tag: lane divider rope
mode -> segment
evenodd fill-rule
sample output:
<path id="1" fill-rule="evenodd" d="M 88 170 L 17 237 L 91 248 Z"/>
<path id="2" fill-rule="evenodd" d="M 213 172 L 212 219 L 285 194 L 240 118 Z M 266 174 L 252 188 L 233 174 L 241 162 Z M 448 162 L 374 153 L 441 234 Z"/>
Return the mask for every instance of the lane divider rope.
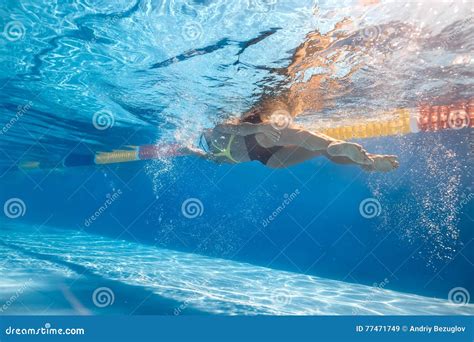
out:
<path id="1" fill-rule="evenodd" d="M 401 135 L 422 132 L 433 132 L 450 129 L 474 128 L 474 99 L 467 101 L 462 101 L 448 105 L 433 106 L 428 104 L 422 104 L 415 108 L 404 108 L 396 109 L 390 112 L 390 119 L 376 122 L 364 122 L 327 128 L 318 131 L 334 138 L 343 140 L 372 138 L 377 137 Z M 175 143 L 162 143 L 155 145 L 134 146 L 124 150 L 116 150 L 109 152 L 100 152 L 91 155 L 71 154 L 66 157 L 61 164 L 65 167 L 99 165 L 119 163 L 182 156 L 187 155 L 182 150 L 180 145 Z M 19 164 L 18 168 L 26 170 L 31 169 L 52 168 L 44 162 L 34 161 L 27 161 Z"/>

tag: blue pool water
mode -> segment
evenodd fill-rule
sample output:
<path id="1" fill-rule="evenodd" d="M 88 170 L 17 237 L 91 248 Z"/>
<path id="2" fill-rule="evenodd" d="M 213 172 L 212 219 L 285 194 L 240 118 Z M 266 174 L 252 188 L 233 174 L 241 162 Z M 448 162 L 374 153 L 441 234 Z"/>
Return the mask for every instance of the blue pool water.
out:
<path id="1" fill-rule="evenodd" d="M 446 104 L 473 99 L 474 26 L 472 4 L 466 1 L 432 3 L 425 1 L 362 6 L 360 1 L 177 1 L 123 1 L 77 0 L 69 2 L 4 1 L 0 8 L 1 89 L 0 114 L 0 225 L 0 308 L 2 314 L 82 313 L 87 314 L 473 314 L 474 278 L 472 159 L 472 130 L 468 128 L 358 140 L 369 152 L 399 155 L 400 168 L 387 174 L 367 173 L 354 166 L 334 165 L 321 157 L 287 169 L 271 170 L 256 162 L 234 165 L 219 165 L 190 156 L 112 165 L 62 168 L 61 161 L 69 154 L 85 155 L 146 144 L 178 142 L 183 145 L 195 144 L 202 130 L 230 118 L 235 118 L 256 103 L 262 94 L 273 94 L 288 86 L 281 70 L 290 64 L 293 52 L 309 32 L 319 31 L 323 36 L 348 17 L 352 22 L 340 36 L 333 35 L 330 53 L 344 56 L 324 72 L 339 85 L 334 89 L 323 84 L 317 91 L 319 107 L 296 118 L 296 123 L 309 127 L 355 121 L 376 121 L 393 108 L 415 108 L 421 103 Z M 26 162 L 38 162 L 58 168 L 18 171 L 16 165 Z M 112 113 L 105 129 L 96 129 L 94 113 Z M 375 215 L 360 206 L 367 201 L 375 205 Z M 362 38 L 351 42 L 354 33 Z"/>

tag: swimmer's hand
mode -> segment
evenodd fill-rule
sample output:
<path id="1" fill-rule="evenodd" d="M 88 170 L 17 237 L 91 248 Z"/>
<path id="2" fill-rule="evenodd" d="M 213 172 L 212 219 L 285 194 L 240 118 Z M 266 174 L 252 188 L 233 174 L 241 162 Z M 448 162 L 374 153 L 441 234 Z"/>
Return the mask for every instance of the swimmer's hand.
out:
<path id="1" fill-rule="evenodd" d="M 274 127 L 272 124 L 268 123 L 260 123 L 262 124 L 257 124 L 258 128 L 258 132 L 263 134 L 269 138 L 274 142 L 278 142 L 280 138 L 281 134 L 281 131 Z"/>

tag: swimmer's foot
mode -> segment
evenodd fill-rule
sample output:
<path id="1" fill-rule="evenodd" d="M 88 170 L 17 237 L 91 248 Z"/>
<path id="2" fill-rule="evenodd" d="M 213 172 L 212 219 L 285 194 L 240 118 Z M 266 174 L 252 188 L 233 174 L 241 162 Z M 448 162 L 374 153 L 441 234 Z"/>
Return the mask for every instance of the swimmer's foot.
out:
<path id="1" fill-rule="evenodd" d="M 393 155 L 381 155 L 369 154 L 370 159 L 374 160 L 372 165 L 364 165 L 363 168 L 368 171 L 375 171 L 388 172 L 398 168 L 399 164 L 398 160 L 397 162 L 397 157 Z"/>
<path id="2" fill-rule="evenodd" d="M 347 142 L 341 142 L 335 142 L 330 144 L 327 148 L 327 153 L 332 156 L 339 156 L 346 157 L 350 159 L 354 162 L 360 165 L 367 166 L 372 166 L 374 162 L 369 156 L 366 150 L 363 149 L 359 144 Z"/>

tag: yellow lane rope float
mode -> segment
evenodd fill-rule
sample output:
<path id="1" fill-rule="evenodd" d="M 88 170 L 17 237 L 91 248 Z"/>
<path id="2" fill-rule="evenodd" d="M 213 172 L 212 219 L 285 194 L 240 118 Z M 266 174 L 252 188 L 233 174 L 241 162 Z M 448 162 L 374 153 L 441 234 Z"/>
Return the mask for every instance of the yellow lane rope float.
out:
<path id="1" fill-rule="evenodd" d="M 411 116 L 409 110 L 405 109 L 401 109 L 394 111 L 394 118 L 383 122 L 368 122 L 356 123 L 352 125 L 333 127 L 321 130 L 320 132 L 337 139 L 346 140 L 357 138 L 368 138 L 386 136 L 407 134 L 411 132 L 410 121 Z"/>
<path id="2" fill-rule="evenodd" d="M 366 122 L 329 128 L 319 131 L 334 138 L 344 140 L 358 138 L 369 138 L 386 136 L 401 135 L 412 133 L 443 130 L 448 129 L 459 129 L 467 127 L 474 128 L 474 100 L 470 100 L 449 105 L 433 106 L 424 104 L 412 109 L 397 109 L 393 111 L 393 118 L 384 121 L 374 122 Z"/>
<path id="3" fill-rule="evenodd" d="M 410 109 L 396 109 L 390 112 L 389 119 L 376 122 L 364 122 L 321 129 L 319 131 L 334 138 L 343 140 L 372 138 L 377 137 L 401 135 L 412 133 L 468 128 L 474 128 L 474 99 L 462 101 L 448 105 L 433 106 L 426 104 Z M 109 164 L 181 156 L 186 155 L 179 144 L 166 144 L 133 146 L 125 150 L 115 150 L 111 152 L 99 152 L 94 155 L 82 155 L 72 154 L 63 159 L 62 166 L 66 167 Z M 18 167 L 22 169 L 34 169 L 48 167 L 40 162 L 30 162 L 22 162 Z"/>

